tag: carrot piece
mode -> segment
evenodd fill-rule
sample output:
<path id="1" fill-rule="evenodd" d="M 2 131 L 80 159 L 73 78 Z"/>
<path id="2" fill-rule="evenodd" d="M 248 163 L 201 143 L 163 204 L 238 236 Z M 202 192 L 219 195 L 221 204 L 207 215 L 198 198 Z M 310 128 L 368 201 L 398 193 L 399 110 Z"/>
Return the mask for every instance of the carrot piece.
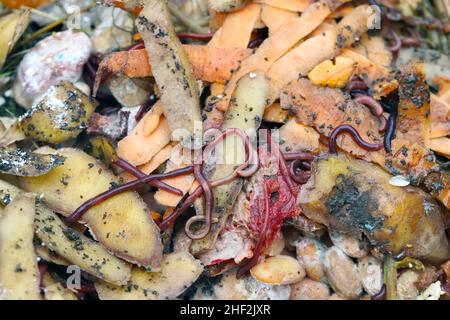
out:
<path id="1" fill-rule="evenodd" d="M 160 121 L 161 114 L 162 116 L 163 114 L 163 109 L 162 104 L 160 100 L 158 100 L 151 109 L 151 110 L 147 112 L 146 116 L 143 119 L 143 132 L 145 136 L 149 135 L 157 128 Z"/>
<path id="2" fill-rule="evenodd" d="M 240 67 L 233 75 L 227 86 L 222 99 L 217 102 L 213 107 L 223 112 L 227 111 L 230 100 L 239 80 L 245 75 L 258 70 L 264 72 L 268 70 L 274 62 L 282 56 L 291 48 L 310 33 L 325 20 L 326 17 L 338 7 L 348 0 L 321 0 L 308 6 L 308 7 L 301 16 L 292 17 L 287 19 L 275 33 L 264 41 L 254 54 L 241 62 Z M 215 127 L 220 126 L 220 123 L 212 123 L 208 118 L 204 126 L 209 127 Z"/>
<path id="3" fill-rule="evenodd" d="M 141 33 L 135 33 L 133 36 L 133 40 L 135 41 L 139 41 L 143 39 L 142 38 L 140 34 Z"/>
<path id="4" fill-rule="evenodd" d="M 189 191 L 194 179 L 193 175 L 186 175 L 167 179 L 164 182 L 182 191 L 184 194 Z M 159 190 L 154 195 L 155 199 L 159 204 L 167 206 L 177 206 L 182 198 L 181 196 L 178 196 L 164 190 Z M 183 165 L 179 167 L 172 167 L 172 170 L 180 169 L 186 165 Z"/>
<path id="5" fill-rule="evenodd" d="M 139 167 L 141 171 L 142 171 L 147 174 L 150 174 L 171 157 L 172 153 L 174 150 L 174 144 L 170 144 L 166 146 L 161 150 L 153 157 L 151 161 L 142 166 Z"/>
<path id="6" fill-rule="evenodd" d="M 136 166 L 144 164 L 151 160 L 154 155 L 156 154 L 171 141 L 171 131 L 165 118 L 161 116 L 160 121 L 155 130 L 148 135 L 145 135 L 144 129 L 146 116 L 144 117 L 130 133 L 125 138 L 118 142 L 117 152 L 118 156 Z"/>
<path id="7" fill-rule="evenodd" d="M 335 42 L 337 35 L 337 30 L 335 28 L 322 34 L 306 40 L 297 47 L 273 64 L 273 66 L 267 71 L 267 76 L 270 80 L 270 86 L 269 101 L 271 102 L 276 100 L 279 96 L 281 89 L 289 82 L 301 76 L 306 76 L 313 68 L 315 66 L 325 60 L 331 59 L 334 57 L 336 49 Z"/>
<path id="8" fill-rule="evenodd" d="M 174 147 L 172 144 L 168 144 L 163 148 L 156 154 L 154 155 L 150 161 L 145 164 L 138 167 L 140 170 L 146 174 L 150 174 L 154 171 L 161 165 L 170 158 Z M 122 176 L 125 182 L 129 182 L 135 180 L 135 176 L 134 176 L 127 172 L 123 172 Z"/>
<path id="9" fill-rule="evenodd" d="M 382 142 L 382 138 L 378 130 L 379 124 L 377 117 L 372 114 L 368 108 L 363 107 L 347 96 L 343 94 L 342 90 L 332 88 L 315 86 L 307 79 L 302 78 L 294 81 L 283 88 L 280 98 L 281 107 L 288 109 L 290 113 L 295 115 L 298 122 L 305 126 L 313 127 L 323 136 L 329 137 L 335 128 L 341 125 L 346 124 L 350 125 L 356 129 L 365 141 L 378 144 Z M 337 139 L 337 143 L 340 148 L 359 158 L 367 159 L 369 152 L 361 148 L 348 136 L 342 135 Z"/>
<path id="10" fill-rule="evenodd" d="M 227 16 L 227 13 L 225 12 L 220 12 L 210 9 L 208 11 L 210 16 L 209 27 L 210 31 L 214 33 L 218 31 L 218 30 L 223 24 Z"/>
<path id="11" fill-rule="evenodd" d="M 315 29 L 306 37 L 305 36 L 305 40 L 314 37 L 330 30 L 335 29 L 337 25 L 336 21 L 331 19 L 327 18 Z"/>
<path id="12" fill-rule="evenodd" d="M 301 12 L 305 11 L 308 7 L 313 1 L 311 0 L 256 0 L 253 2 L 268 5 L 279 9 Z"/>
<path id="13" fill-rule="evenodd" d="M 280 128 L 279 132 L 281 140 L 285 142 L 279 146 L 283 152 L 318 151 L 319 149 L 319 142 L 320 134 L 311 127 L 305 126 L 298 122 L 295 118 L 291 118 L 289 121 Z"/>
<path id="14" fill-rule="evenodd" d="M 141 50 L 121 51 L 115 52 L 110 54 L 102 60 L 99 66 L 99 71 L 97 72 L 97 76 L 105 74 L 111 74 L 122 73 L 127 76 L 131 78 L 138 78 L 151 76 L 151 67 L 149 63 L 148 64 L 147 54 L 144 49 L 140 49 Z"/>
<path id="15" fill-rule="evenodd" d="M 341 20 L 336 28 L 331 29 L 305 41 L 278 60 L 273 64 L 267 73 L 267 77 L 271 79 L 270 86 L 269 101 L 272 102 L 278 98 L 281 90 L 285 85 L 301 76 L 305 76 L 311 71 L 314 66 L 325 60 L 333 58 L 338 53 L 340 49 L 350 46 L 355 40 L 356 36 L 363 34 L 368 30 L 368 22 L 371 17 L 371 12 L 368 5 L 361 5 L 356 8 L 348 15 Z M 305 11 L 304 15 L 309 11 Z"/>
<path id="16" fill-rule="evenodd" d="M 221 34 L 223 29 L 221 28 L 219 28 L 214 34 L 210 41 L 209 41 L 207 45 L 208 47 L 217 48 L 222 47 L 224 46 L 220 46 L 220 41 L 222 38 Z M 245 47 L 247 47 L 246 45 Z"/>
<path id="17" fill-rule="evenodd" d="M 206 49 L 206 46 L 204 50 L 206 54 L 191 55 L 193 61 L 199 61 L 200 65 L 194 69 L 194 73 L 197 79 L 201 79 L 207 82 L 224 84 L 231 78 L 233 70 L 237 69 L 241 60 L 249 56 L 251 51 L 248 49 L 243 49 L 235 48 L 231 49 L 217 48 L 212 48 Z"/>
<path id="18" fill-rule="evenodd" d="M 233 40 L 238 42 L 234 43 L 223 37 L 218 35 L 215 35 L 208 44 L 208 47 L 214 48 L 216 47 L 220 48 L 225 46 L 225 42 L 231 45 L 232 47 L 246 49 L 248 45 L 248 42 L 240 41 L 240 39 L 236 37 L 233 38 Z M 224 83 L 215 82 L 211 84 L 210 88 L 211 92 L 209 97 L 207 101 L 207 105 L 211 105 L 211 98 L 215 97 L 224 92 L 225 88 Z M 215 122 L 221 122 L 223 115 L 218 109 L 212 108 L 211 111 L 206 114 L 207 118 Z M 222 33 L 226 29 L 220 28 L 216 34 Z M 235 32 L 240 32 L 239 30 Z"/>
<path id="19" fill-rule="evenodd" d="M 25 6 L 35 8 L 48 4 L 51 0 L 3 0 L 2 3 L 7 7 L 11 9 L 17 9 L 21 7 L 21 6 Z"/>
<path id="20" fill-rule="evenodd" d="M 330 14 L 329 19 L 337 19 L 342 18 L 347 15 L 354 9 L 354 5 L 352 3 L 348 3 L 339 8 L 332 13 Z"/>
<path id="21" fill-rule="evenodd" d="M 242 48 L 219 48 L 197 45 L 185 45 L 184 48 L 188 58 L 194 69 L 194 74 L 196 78 L 207 82 L 213 82 L 224 83 L 231 78 L 232 71 L 238 67 L 240 61 L 247 57 L 251 54 L 251 50 Z M 105 74 L 113 74 L 122 73 L 131 78 L 135 78 L 150 77 L 152 73 L 147 54 L 145 49 L 139 50 L 114 52 L 103 59 L 99 67 L 99 71 L 97 74 L 96 85 L 97 87 Z"/>
<path id="22" fill-rule="evenodd" d="M 450 157 L 450 139 L 446 137 L 442 137 L 438 138 L 434 138 L 430 139 L 430 146 L 428 147 L 434 151 L 447 157 Z"/>
<path id="23" fill-rule="evenodd" d="M 185 157 L 184 150 L 180 144 L 175 146 L 170 159 L 167 163 L 165 172 L 167 172 L 185 167 L 191 164 Z M 184 194 L 189 191 L 195 179 L 192 174 L 187 174 L 189 175 L 185 175 L 167 179 L 164 180 L 164 182 L 182 191 Z M 177 196 L 164 190 L 158 190 L 155 194 L 155 199 L 159 204 L 171 207 L 176 207 L 178 203 L 182 198 L 181 196 Z"/>
<path id="24" fill-rule="evenodd" d="M 355 63 L 356 69 L 355 74 L 360 75 L 372 90 L 375 97 L 378 98 L 386 95 L 398 87 L 398 84 L 391 74 L 389 70 L 392 57 L 391 53 L 387 50 L 383 39 L 379 37 L 369 37 L 365 34 L 361 43 L 354 48 L 350 49 L 343 49 L 341 53 L 336 59 L 336 63 L 332 65 L 329 59 L 316 66 L 309 74 L 310 79 L 317 85 L 326 85 L 334 87 L 341 87 L 345 85 L 348 79 L 343 79 L 341 73 L 339 79 L 343 80 L 333 85 L 334 76 L 337 76 L 336 71 L 345 71 L 340 69 L 345 66 L 339 64 L 339 62 L 343 62 L 349 59 L 348 64 L 352 61 Z M 325 71 L 328 74 L 319 73 L 319 70 Z"/>
<path id="25" fill-rule="evenodd" d="M 297 12 L 283 9 L 269 5 L 263 4 L 262 7 L 261 18 L 264 23 L 269 29 L 269 36 L 275 33 L 286 20 L 291 17 L 297 16 Z"/>
<path id="26" fill-rule="evenodd" d="M 389 69 L 376 64 L 363 55 L 360 54 L 350 49 L 343 49 L 341 55 L 342 57 L 346 57 L 351 59 L 355 61 L 357 68 L 356 72 L 372 90 L 372 94 L 376 100 L 388 94 L 398 88 L 398 82 L 394 78 Z"/>
<path id="27" fill-rule="evenodd" d="M 217 47 L 239 47 L 246 48 L 250 40 L 251 34 L 260 15 L 261 11 L 261 5 L 252 3 L 242 9 L 228 14 L 225 19 L 223 24 L 220 29 L 216 32 L 211 41 L 218 44 Z"/>
<path id="28" fill-rule="evenodd" d="M 431 122 L 430 129 L 430 137 L 435 138 L 444 137 L 450 135 L 450 103 L 447 102 L 440 97 L 436 96 L 437 95 L 432 94 L 430 103 L 431 111 L 430 118 Z"/>

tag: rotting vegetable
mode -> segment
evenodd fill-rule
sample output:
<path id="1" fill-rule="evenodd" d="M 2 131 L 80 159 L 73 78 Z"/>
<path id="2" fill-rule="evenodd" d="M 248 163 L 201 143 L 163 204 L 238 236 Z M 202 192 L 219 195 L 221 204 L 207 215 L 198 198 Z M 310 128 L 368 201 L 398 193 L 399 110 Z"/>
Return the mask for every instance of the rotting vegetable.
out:
<path id="1" fill-rule="evenodd" d="M 101 0 L 80 9 L 80 15 L 60 13 L 61 7 L 70 12 L 67 0 L 33 1 L 6 1 L 6 6 L 28 5 L 23 9 L 6 9 L 0 15 L 0 99 L 0 299 L 90 300 L 95 299 L 243 299 L 340 300 L 449 299 L 449 209 L 450 88 L 448 19 L 450 10 L 439 1 L 425 1 L 425 7 L 415 4 L 337 0 L 229 0 L 145 1 Z M 80 268 L 80 287 L 67 286 L 73 264 Z M 375 5 L 381 6 L 382 20 L 377 19 Z M 119 31 L 121 39 L 113 39 L 111 29 Z"/>
<path id="2" fill-rule="evenodd" d="M 396 255 L 405 249 L 408 256 L 435 262 L 445 260 L 450 252 L 449 244 L 444 231 L 445 227 L 442 209 L 431 196 L 418 188 L 412 187 L 396 187 L 389 184 L 390 175 L 379 168 L 360 160 L 355 160 L 343 155 L 331 155 L 324 158 L 319 158 L 313 163 L 312 176 L 302 190 L 298 200 L 303 211 L 308 217 L 333 229 L 352 234 L 362 233 L 375 245 L 385 252 Z"/>

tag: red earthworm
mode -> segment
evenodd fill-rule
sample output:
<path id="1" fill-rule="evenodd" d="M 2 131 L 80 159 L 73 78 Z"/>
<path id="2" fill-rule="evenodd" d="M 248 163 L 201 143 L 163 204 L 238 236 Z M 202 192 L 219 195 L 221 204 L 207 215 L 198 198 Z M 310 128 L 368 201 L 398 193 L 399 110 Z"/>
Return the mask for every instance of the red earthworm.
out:
<path id="1" fill-rule="evenodd" d="M 137 178 L 143 178 L 147 176 L 146 174 L 136 167 L 125 160 L 120 158 L 118 158 L 114 163 L 114 164 L 132 175 Z M 164 182 L 159 180 L 153 180 L 147 183 L 149 184 L 149 185 L 175 194 L 180 196 L 184 195 L 182 191 L 176 188 L 171 186 Z"/>
<path id="2" fill-rule="evenodd" d="M 161 231 L 163 231 L 167 229 L 171 224 L 175 222 L 178 217 L 188 209 L 197 198 L 201 196 L 203 192 L 203 187 L 199 186 L 188 196 L 183 200 L 185 201 L 181 201 L 179 206 L 167 217 L 163 219 L 159 226 Z"/>
<path id="3" fill-rule="evenodd" d="M 384 117 L 383 115 L 384 109 L 381 103 L 376 100 L 372 97 L 365 94 L 358 94 L 356 95 L 355 96 L 354 101 L 369 107 L 372 113 L 373 114 L 379 118 L 380 124 L 379 132 L 385 132 L 387 127 L 387 121 Z"/>
<path id="4" fill-rule="evenodd" d="M 167 173 L 162 174 L 148 175 L 144 177 L 124 184 L 117 187 L 113 189 L 108 190 L 92 198 L 85 202 L 80 206 L 70 215 L 66 218 L 66 222 L 70 225 L 79 220 L 86 211 L 104 201 L 114 196 L 127 191 L 135 190 L 143 185 L 155 180 L 159 180 L 178 176 L 191 173 L 193 172 L 193 166 L 189 166 L 184 168 L 175 170 Z"/>
<path id="5" fill-rule="evenodd" d="M 297 159 L 297 160 L 292 161 L 289 167 L 290 168 L 289 172 L 291 177 L 296 183 L 300 184 L 304 184 L 308 181 L 311 176 L 311 172 L 303 171 L 297 172 L 299 167 L 300 166 L 302 161 Z"/>
<path id="6" fill-rule="evenodd" d="M 202 239 L 209 233 L 211 226 L 212 211 L 214 206 L 214 198 L 210 181 L 205 178 L 202 172 L 202 167 L 199 163 L 194 166 L 194 175 L 196 179 L 202 187 L 205 199 L 205 215 L 203 216 L 197 215 L 192 217 L 186 222 L 185 227 L 185 232 L 188 237 L 194 240 Z M 192 225 L 199 222 L 203 222 L 205 224 L 201 231 L 196 233 L 191 230 Z"/>
<path id="7" fill-rule="evenodd" d="M 296 188 L 291 177 L 289 169 L 283 154 L 279 148 L 279 145 L 272 140 L 270 134 L 270 130 L 267 135 L 267 143 L 270 145 L 271 151 L 274 155 L 276 159 L 278 159 L 279 170 L 281 175 L 285 181 L 288 186 L 290 190 L 295 190 Z"/>
<path id="8" fill-rule="evenodd" d="M 146 48 L 145 47 L 144 43 L 141 39 L 141 41 L 139 41 L 135 43 L 127 48 L 126 47 L 126 51 L 138 50 Z"/>
<path id="9" fill-rule="evenodd" d="M 362 148 L 368 151 L 377 151 L 383 148 L 383 146 L 378 144 L 374 144 L 364 141 L 356 129 L 350 125 L 344 124 L 335 128 L 331 134 L 329 138 L 329 149 L 330 153 L 335 154 L 337 153 L 337 138 L 340 134 L 344 133 L 348 133 L 357 144 Z"/>
<path id="10" fill-rule="evenodd" d="M 380 122 L 379 131 L 381 133 L 382 133 L 386 132 L 388 125 L 388 120 L 384 117 L 386 116 L 382 115 L 378 118 Z"/>
<path id="11" fill-rule="evenodd" d="M 397 33 L 393 30 L 390 30 L 390 34 L 392 35 L 394 42 L 391 46 L 388 47 L 388 51 L 389 49 L 393 54 L 397 54 L 399 51 L 402 45 L 402 42 L 400 38 Z"/>
<path id="12" fill-rule="evenodd" d="M 200 40 L 208 41 L 209 40 L 213 37 L 213 34 L 211 33 L 202 34 L 198 33 L 192 33 L 182 32 L 177 34 L 179 38 L 185 39 Z"/>
<path id="13" fill-rule="evenodd" d="M 419 46 L 421 43 L 420 39 L 415 38 L 411 37 L 406 37 L 408 38 L 402 38 L 401 40 L 402 46 Z"/>
<path id="14" fill-rule="evenodd" d="M 315 155 L 307 152 L 286 152 L 288 153 L 283 153 L 284 158 L 288 161 L 292 160 L 296 160 L 309 161 L 307 162 L 313 161 L 316 157 Z"/>
<path id="15" fill-rule="evenodd" d="M 245 145 L 246 149 L 246 151 L 248 151 L 249 143 L 250 143 L 248 135 L 245 134 L 241 129 L 235 128 L 231 128 L 227 129 L 218 136 L 214 138 L 214 140 L 208 143 L 208 144 L 205 148 L 203 154 L 203 158 L 209 157 L 211 154 L 215 146 L 225 138 L 229 135 L 232 134 L 238 135 L 243 141 Z M 213 130 L 207 130 L 207 135 Z"/>
<path id="16" fill-rule="evenodd" d="M 348 91 L 351 91 L 356 89 L 359 90 L 366 90 L 369 88 L 363 80 L 355 79 L 353 81 L 352 79 L 348 86 Z"/>
<path id="17" fill-rule="evenodd" d="M 247 154 L 247 159 L 231 174 L 226 177 L 210 182 L 212 188 L 228 183 L 239 176 L 246 177 L 251 173 L 256 171 L 259 164 L 257 158 L 251 155 L 252 150 L 249 137 L 241 129 L 233 128 L 224 131 L 206 146 L 203 153 L 203 159 L 207 159 L 212 152 L 214 146 L 215 146 L 227 136 L 230 134 L 237 134 L 244 142 Z M 188 209 L 197 198 L 201 196 L 204 191 L 201 185 L 200 185 L 175 209 L 170 216 L 166 217 L 160 224 L 160 229 L 163 230 L 167 229 L 182 213 Z M 205 137 L 211 135 L 208 133 L 213 131 L 207 130 L 204 135 Z M 252 161 L 257 163 L 248 165 Z M 199 220 L 193 220 L 191 224 L 196 221 L 201 221 Z"/>
<path id="18" fill-rule="evenodd" d="M 362 104 L 370 108 L 371 111 L 375 116 L 380 117 L 383 113 L 383 108 L 381 104 L 372 97 L 367 95 L 358 95 L 358 96 L 354 98 L 354 101 L 358 103 Z"/>
<path id="19" fill-rule="evenodd" d="M 242 169 L 238 168 L 236 171 L 237 175 L 241 177 L 250 177 L 258 170 L 259 166 L 258 153 L 250 146 L 248 162 L 247 160 L 246 163 L 249 164 L 247 167 Z"/>
<path id="20" fill-rule="evenodd" d="M 239 173 L 244 174 L 244 177 L 248 177 L 250 173 L 254 173 L 257 169 L 257 163 L 256 168 L 254 163 L 250 164 L 250 161 L 252 160 L 252 154 L 249 136 L 241 130 L 237 128 L 231 128 L 225 130 L 221 135 L 217 137 L 205 147 L 203 154 L 204 159 L 209 157 L 212 152 L 214 147 L 227 136 L 231 134 L 235 134 L 239 136 L 244 142 L 247 155 L 246 160 L 232 173 L 226 177 L 220 179 L 213 182 L 216 185 L 220 185 L 225 184 L 233 180 L 240 175 Z M 248 168 L 249 164 L 251 168 Z"/>

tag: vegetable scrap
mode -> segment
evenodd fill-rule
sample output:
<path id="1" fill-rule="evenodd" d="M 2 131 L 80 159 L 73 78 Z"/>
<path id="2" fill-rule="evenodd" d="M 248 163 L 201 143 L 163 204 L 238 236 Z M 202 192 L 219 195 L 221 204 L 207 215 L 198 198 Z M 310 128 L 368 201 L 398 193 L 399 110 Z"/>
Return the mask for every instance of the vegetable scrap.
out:
<path id="1" fill-rule="evenodd" d="M 0 7 L 0 300 L 209 300 L 213 299 L 354 300 L 448 300 L 450 296 L 450 27 L 450 7 L 442 1 L 260 0 L 118 0 L 80 0 L 79 26 L 74 27 L 71 0 L 37 1 L 4 1 Z M 82 271 L 78 288 L 68 288 L 68 267 L 75 265 Z M 374 19 L 373 5 L 378 7 L 381 19 Z"/>

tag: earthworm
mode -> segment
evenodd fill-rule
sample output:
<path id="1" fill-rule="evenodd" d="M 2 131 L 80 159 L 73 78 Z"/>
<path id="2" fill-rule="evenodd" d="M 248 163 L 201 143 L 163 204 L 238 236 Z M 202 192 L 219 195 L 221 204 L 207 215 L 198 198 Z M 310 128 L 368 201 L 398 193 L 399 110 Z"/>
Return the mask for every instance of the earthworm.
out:
<path id="1" fill-rule="evenodd" d="M 189 166 L 184 168 L 175 170 L 167 173 L 162 174 L 148 175 L 144 177 L 138 179 L 121 185 L 116 188 L 108 190 L 92 198 L 85 202 L 80 206 L 70 215 L 66 218 L 66 222 L 70 225 L 79 220 L 85 212 L 106 200 L 114 196 L 127 191 L 135 190 L 143 185 L 155 180 L 165 179 L 191 173 L 193 172 L 193 166 Z"/>
<path id="2" fill-rule="evenodd" d="M 185 39 L 198 40 L 208 41 L 209 40 L 213 37 L 213 34 L 211 33 L 207 33 L 203 34 L 199 33 L 194 33 L 182 32 L 177 34 L 179 38 Z"/>
<path id="3" fill-rule="evenodd" d="M 188 237 L 194 240 L 202 239 L 209 233 L 211 226 L 212 211 L 214 206 L 214 198 L 210 181 L 205 178 L 202 172 L 202 165 L 196 164 L 194 167 L 194 175 L 196 179 L 202 187 L 205 199 L 205 215 L 203 216 L 198 215 L 192 217 L 186 222 L 185 227 L 185 232 Z M 191 230 L 191 226 L 195 223 L 199 222 L 204 222 L 205 226 L 201 230 L 200 232 L 196 233 Z"/>
<path id="4" fill-rule="evenodd" d="M 364 141 L 356 129 L 350 125 L 344 124 L 335 128 L 331 134 L 329 138 L 329 149 L 330 153 L 335 154 L 337 153 L 337 138 L 340 134 L 344 133 L 348 133 L 357 144 L 362 148 L 368 151 L 377 151 L 383 148 L 383 146 L 378 144 L 374 144 Z"/>
<path id="5" fill-rule="evenodd" d="M 309 179 L 311 177 L 311 173 L 306 171 L 302 170 L 298 172 L 299 167 L 302 165 L 303 161 L 297 159 L 297 160 L 292 161 L 289 168 L 290 168 L 289 172 L 291 177 L 296 183 L 301 184 L 305 184 Z M 309 165 L 309 169 L 312 167 L 308 164 Z"/>
<path id="6" fill-rule="evenodd" d="M 132 175 L 137 178 L 143 178 L 147 176 L 146 174 L 125 160 L 120 158 L 118 158 L 114 163 L 114 164 Z M 155 187 L 181 196 L 183 193 L 182 191 L 165 183 L 165 182 L 157 180 L 153 180 L 148 183 L 148 184 Z"/>

